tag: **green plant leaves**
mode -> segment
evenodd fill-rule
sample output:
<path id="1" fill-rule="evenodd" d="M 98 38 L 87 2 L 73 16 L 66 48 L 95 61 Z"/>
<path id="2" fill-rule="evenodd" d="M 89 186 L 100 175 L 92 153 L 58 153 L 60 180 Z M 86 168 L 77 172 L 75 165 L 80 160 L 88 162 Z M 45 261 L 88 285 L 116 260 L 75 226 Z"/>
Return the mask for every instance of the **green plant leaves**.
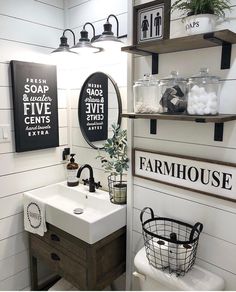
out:
<path id="1" fill-rule="evenodd" d="M 112 128 L 113 136 L 112 138 L 107 139 L 104 145 L 104 151 L 108 154 L 106 158 L 104 155 L 99 154 L 96 158 L 100 159 L 105 172 L 115 175 L 120 175 L 120 176 L 122 180 L 122 176 L 123 172 L 128 170 L 129 164 L 128 166 L 127 147 L 127 131 L 125 130 L 120 129 L 120 126 L 116 124 L 112 124 Z"/>
<path id="2" fill-rule="evenodd" d="M 184 12 L 182 13 L 186 15 L 208 14 L 214 14 L 220 17 L 225 17 L 225 12 L 226 10 L 230 11 L 231 9 L 230 4 L 230 0 L 177 0 L 172 6 L 172 11 L 176 10 L 180 10 Z"/>

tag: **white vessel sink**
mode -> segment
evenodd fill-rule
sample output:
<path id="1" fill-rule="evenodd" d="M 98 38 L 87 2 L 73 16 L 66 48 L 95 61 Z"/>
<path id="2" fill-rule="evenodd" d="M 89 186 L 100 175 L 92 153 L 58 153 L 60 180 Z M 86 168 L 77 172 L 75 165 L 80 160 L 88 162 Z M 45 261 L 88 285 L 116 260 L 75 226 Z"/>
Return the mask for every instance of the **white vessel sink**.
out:
<path id="1" fill-rule="evenodd" d="M 88 190 L 88 186 L 80 185 L 76 187 L 68 187 L 65 182 L 63 182 L 27 192 L 26 193 L 40 201 L 44 202 L 46 206 L 46 222 L 47 222 L 61 229 L 86 242 L 92 244 L 100 240 L 115 231 L 126 225 L 126 205 L 116 205 L 111 203 L 109 197 L 109 193 L 98 189 L 95 193 L 90 193 Z M 73 213 L 76 208 L 83 208 L 83 213 L 77 215 Z"/>

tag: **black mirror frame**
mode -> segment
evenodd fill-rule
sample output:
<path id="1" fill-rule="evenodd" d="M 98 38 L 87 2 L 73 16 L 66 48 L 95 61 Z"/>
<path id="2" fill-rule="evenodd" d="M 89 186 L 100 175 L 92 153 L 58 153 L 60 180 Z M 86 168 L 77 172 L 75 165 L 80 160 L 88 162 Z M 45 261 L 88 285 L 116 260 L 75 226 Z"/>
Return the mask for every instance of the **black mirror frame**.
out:
<path id="1" fill-rule="evenodd" d="M 93 75 L 97 74 L 97 73 L 106 75 L 108 78 L 112 83 L 115 89 L 117 99 L 118 107 L 118 115 L 117 124 L 120 125 L 121 125 L 121 121 L 122 105 L 121 97 L 119 89 L 117 84 L 111 76 L 103 72 L 97 71 L 88 76 L 84 82 L 80 92 L 78 104 L 78 118 L 81 131 L 83 136 L 85 140 L 92 148 L 101 150 L 105 147 L 99 147 L 95 146 L 92 142 L 90 142 L 87 136 L 84 131 L 85 130 L 81 127 L 80 114 L 80 106 L 81 94 L 83 91 L 88 81 Z"/>

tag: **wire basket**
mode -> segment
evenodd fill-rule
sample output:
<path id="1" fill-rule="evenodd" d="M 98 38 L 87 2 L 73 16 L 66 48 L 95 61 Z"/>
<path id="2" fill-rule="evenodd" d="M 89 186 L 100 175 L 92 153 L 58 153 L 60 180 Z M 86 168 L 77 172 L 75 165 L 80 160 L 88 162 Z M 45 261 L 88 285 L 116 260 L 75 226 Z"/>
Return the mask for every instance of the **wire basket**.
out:
<path id="1" fill-rule="evenodd" d="M 108 176 L 108 183 L 109 189 L 110 201 L 115 204 L 126 204 L 127 198 L 127 181 L 122 179 L 123 180 L 120 180 L 120 176 L 113 175 L 109 175 L 111 176 Z"/>
<path id="2" fill-rule="evenodd" d="M 195 262 L 199 237 L 204 225 L 198 222 L 193 226 L 187 223 L 168 218 L 160 217 L 154 217 L 154 213 L 152 209 L 147 207 L 141 211 L 140 218 L 142 225 L 142 230 L 147 257 L 150 265 L 158 269 L 164 270 L 170 273 L 174 273 L 178 276 L 183 276 L 191 269 Z M 144 213 L 149 209 L 151 218 L 144 221 L 143 219 Z"/>

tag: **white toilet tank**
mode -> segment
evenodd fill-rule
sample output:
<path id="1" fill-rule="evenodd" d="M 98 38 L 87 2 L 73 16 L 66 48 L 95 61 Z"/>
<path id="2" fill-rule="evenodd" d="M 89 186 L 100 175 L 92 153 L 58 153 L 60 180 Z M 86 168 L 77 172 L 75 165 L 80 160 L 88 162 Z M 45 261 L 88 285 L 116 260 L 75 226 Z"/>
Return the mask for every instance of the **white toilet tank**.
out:
<path id="1" fill-rule="evenodd" d="M 134 261 L 135 269 L 134 276 L 136 276 L 139 282 L 139 288 L 143 291 L 188 291 L 192 290 L 217 291 L 224 291 L 224 280 L 220 277 L 196 265 L 183 277 L 178 277 L 174 274 L 169 274 L 168 272 L 164 272 L 155 268 L 150 265 L 146 256 L 145 247 L 143 247 L 136 255 Z"/>

